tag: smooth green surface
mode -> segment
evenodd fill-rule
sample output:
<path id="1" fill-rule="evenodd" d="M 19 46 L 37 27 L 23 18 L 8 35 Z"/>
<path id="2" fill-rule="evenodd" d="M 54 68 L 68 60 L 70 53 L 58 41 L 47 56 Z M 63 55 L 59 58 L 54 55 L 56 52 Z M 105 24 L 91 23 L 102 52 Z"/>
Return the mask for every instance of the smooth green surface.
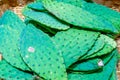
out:
<path id="1" fill-rule="evenodd" d="M 86 55 L 87 52 L 90 48 L 91 50 L 91 48 L 100 34 L 99 32 L 85 31 L 87 30 L 72 29 L 72 28 L 66 31 L 63 31 L 59 32 L 52 38 L 55 43 L 57 46 L 60 51 L 61 49 L 61 51 L 63 55 L 64 61 L 65 59 L 66 68 L 67 68 L 72 64 L 75 62 L 81 57 L 85 55 Z"/>
<path id="2" fill-rule="evenodd" d="M 23 31 L 21 34 L 20 39 L 20 45 L 21 55 L 23 58 L 23 59 L 30 68 L 36 73 L 40 76 L 48 80 L 67 80 L 67 76 L 64 62 L 62 56 L 62 54 L 58 51 L 48 35 L 44 33 L 40 30 L 36 28 L 32 25 L 28 25 Z"/>
<path id="3" fill-rule="evenodd" d="M 64 22 L 63 22 L 59 20 L 55 17 L 47 12 L 41 12 L 32 10 L 28 8 L 25 8 L 23 11 L 23 15 L 24 15 L 29 18 L 47 27 L 60 30 L 65 30 L 70 28 L 70 26 Z"/>
<path id="4" fill-rule="evenodd" d="M 0 39 L 0 51 L 2 54 L 4 59 L 13 66 L 23 70 L 29 70 L 28 66 L 26 66 L 26 65 L 23 61 L 21 57 L 20 52 L 18 48 L 18 43 L 19 35 L 18 31 L 14 29 L 9 26 L 1 25 L 0 28 L 0 36 L 1 34 Z"/>
<path id="5" fill-rule="evenodd" d="M 26 73 L 15 68 L 9 64 L 4 60 L 3 60 L 1 61 L 0 62 L 0 78 L 1 78 L 5 80 L 33 80 L 34 78 L 34 76 L 32 74 Z"/>
<path id="6" fill-rule="evenodd" d="M 89 12 L 79 7 L 69 4 L 62 2 L 53 1 L 49 0 L 44 0 L 43 3 L 44 3 L 44 7 L 51 13 L 61 20 L 65 21 L 66 22 L 75 26 L 77 26 L 81 28 L 93 30 L 97 31 L 101 31 L 107 33 L 111 33 L 118 34 L 118 30 L 109 22 L 104 19 L 97 16 L 93 14 L 92 14 Z"/>

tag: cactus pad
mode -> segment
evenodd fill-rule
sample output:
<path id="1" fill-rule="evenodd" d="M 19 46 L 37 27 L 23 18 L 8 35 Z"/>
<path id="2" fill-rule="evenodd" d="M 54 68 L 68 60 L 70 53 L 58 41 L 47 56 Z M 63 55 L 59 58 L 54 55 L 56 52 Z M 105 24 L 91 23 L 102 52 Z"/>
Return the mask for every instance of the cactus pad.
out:
<path id="1" fill-rule="evenodd" d="M 29 18 L 30 18 L 35 21 L 36 21 L 41 24 L 48 27 L 60 30 L 65 30 L 69 28 L 69 25 L 59 20 L 50 14 L 46 12 L 40 12 L 32 10 L 28 8 L 25 8 L 23 11 L 23 15 L 24 15 Z"/>
<path id="2" fill-rule="evenodd" d="M 100 36 L 96 41 L 94 45 L 91 49 L 91 50 L 88 51 L 86 55 L 79 59 L 82 60 L 86 59 L 86 57 L 88 57 L 97 52 L 101 50 L 101 48 L 102 50 L 105 45 L 104 36 L 105 35 L 100 35 Z"/>
<path id="3" fill-rule="evenodd" d="M 9 10 L 8 10 L 5 12 L 4 13 L 1 18 L 2 19 L 2 23 L 1 24 L 5 25 L 3 24 L 8 25 L 14 29 L 18 30 L 19 34 L 21 32 L 24 27 L 26 27 L 25 23 L 23 23 L 23 21 L 17 16 L 19 15 L 17 15 L 13 12 Z"/>
<path id="4" fill-rule="evenodd" d="M 55 47 L 49 36 L 44 33 L 40 30 L 36 28 L 32 25 L 28 25 L 23 31 L 21 34 L 20 39 L 20 46 L 21 56 L 22 56 L 24 60 L 32 70 L 40 76 L 46 79 L 47 80 L 67 80 L 67 76 L 65 67 L 63 57 L 62 59 L 62 55 Z"/>
<path id="5" fill-rule="evenodd" d="M 67 68 L 73 63 L 77 61 L 78 59 L 79 58 L 86 54 L 89 49 L 91 49 L 91 48 L 100 34 L 101 33 L 88 31 L 76 29 L 71 28 L 73 29 L 69 29 L 68 31 L 59 32 L 52 38 L 55 43 L 57 46 L 61 51 L 63 55 L 65 62 Z"/>
<path id="6" fill-rule="evenodd" d="M 98 70 L 103 69 L 103 68 L 110 60 L 116 53 L 118 53 L 117 49 L 113 50 L 110 54 L 108 54 L 99 58 L 94 58 L 82 61 L 75 62 L 77 63 L 75 64 L 74 65 L 70 67 L 70 70 L 74 71 L 83 72 L 88 72 L 86 73 L 94 72 Z"/>
<path id="7" fill-rule="evenodd" d="M 14 29 L 9 26 L 1 25 L 0 28 L 0 36 L 1 34 L 0 39 L 0 45 L 1 43 L 0 47 L 0 51 L 2 54 L 4 59 L 12 65 L 23 70 L 29 70 L 28 66 L 26 66 L 26 65 L 23 61 L 20 55 L 20 51 L 18 50 L 18 46 L 19 32 L 18 34 L 17 30 Z"/>
<path id="8" fill-rule="evenodd" d="M 104 80 L 109 80 L 110 77 L 112 73 L 116 66 L 115 66 L 117 61 L 116 54 L 114 54 L 114 55 L 111 59 L 106 65 L 106 67 L 105 65 L 102 71 L 101 71 L 90 74 L 84 74 L 76 73 L 72 73 L 68 74 L 68 79 L 71 80 L 97 80 L 95 79 L 99 80 L 103 80 L 104 77 Z"/>
<path id="9" fill-rule="evenodd" d="M 109 37 L 105 35 L 103 35 L 105 43 L 105 46 L 103 47 L 104 48 L 99 51 L 95 53 L 90 56 L 89 57 L 89 58 L 101 56 L 107 54 L 108 54 L 114 50 L 117 46 L 116 42 L 112 39 Z"/>
<path id="10" fill-rule="evenodd" d="M 77 64 L 75 64 L 69 69 L 77 72 L 86 72 L 91 73 L 89 72 L 94 72 L 102 68 L 104 65 L 99 66 L 99 62 L 102 61 L 101 59 L 97 58 L 92 58 L 94 59 L 87 60 L 83 62 L 77 62 Z"/>
<path id="11" fill-rule="evenodd" d="M 107 33 L 115 33 L 115 34 L 119 33 L 117 29 L 109 22 L 95 15 L 94 15 L 87 11 L 79 7 L 69 4 L 61 2 L 54 1 L 48 0 L 44 0 L 43 3 L 44 3 L 44 7 L 51 13 L 60 19 L 68 23 L 82 28 L 89 29 L 93 30 L 100 31 Z"/>
<path id="12" fill-rule="evenodd" d="M 105 19 L 111 22 L 119 31 L 120 33 L 120 25 L 119 27 L 120 23 L 120 13 L 116 11 L 102 5 L 93 3 L 84 3 L 83 6 L 84 4 L 83 9 L 84 9 L 90 12 L 91 12 L 91 13 L 104 18 Z"/>
<path id="13" fill-rule="evenodd" d="M 23 72 L 15 68 L 6 62 L 4 59 L 2 61 L 0 61 L 0 78 L 4 79 L 4 80 L 33 80 L 34 77 L 33 77 L 34 76 L 28 73 Z M 1 80 L 1 79 L 0 80 Z"/>
<path id="14" fill-rule="evenodd" d="M 106 55 L 102 56 L 101 57 L 102 61 L 103 60 L 105 66 L 115 54 L 118 54 L 118 50 L 116 49 L 113 50 L 113 51 Z"/>
<path id="15" fill-rule="evenodd" d="M 46 9 L 44 8 L 42 3 L 40 2 L 34 2 L 29 4 L 28 3 L 27 7 L 33 9 L 33 10 L 42 11 L 46 11 Z"/>
<path id="16" fill-rule="evenodd" d="M 116 75 L 116 69 L 115 69 L 112 74 L 109 80 L 118 80 L 117 75 L 116 77 L 117 73 Z"/>

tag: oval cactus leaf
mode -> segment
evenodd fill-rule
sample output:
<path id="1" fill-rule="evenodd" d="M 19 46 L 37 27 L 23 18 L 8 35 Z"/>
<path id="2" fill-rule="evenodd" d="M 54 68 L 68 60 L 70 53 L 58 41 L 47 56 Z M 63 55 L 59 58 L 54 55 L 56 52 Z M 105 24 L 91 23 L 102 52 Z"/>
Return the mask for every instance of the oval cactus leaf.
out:
<path id="1" fill-rule="evenodd" d="M 55 29 L 54 29 L 41 25 L 39 25 L 39 23 L 35 21 L 31 20 L 26 20 L 27 25 L 28 24 L 32 24 L 37 28 L 48 34 L 49 36 L 53 36 L 59 31 Z"/>
<path id="2" fill-rule="evenodd" d="M 3 60 L 1 61 L 0 62 L 0 80 L 1 80 L 1 78 L 4 80 L 33 80 L 34 78 L 32 74 L 26 73 L 15 68 L 8 63 L 4 60 Z"/>
<path id="3" fill-rule="evenodd" d="M 67 68 L 72 64 L 78 60 L 78 58 L 79 58 L 85 55 L 90 48 L 91 50 L 91 48 L 100 34 L 101 33 L 95 32 L 82 30 L 76 29 L 70 28 L 72 29 L 66 30 L 68 31 L 63 31 L 59 32 L 52 38 L 56 45 L 57 45 L 58 49 L 60 49 L 63 55 L 65 62 L 66 68 Z"/>
<path id="4" fill-rule="evenodd" d="M 111 38 L 105 35 L 103 35 L 105 43 L 105 45 L 101 50 L 97 52 L 92 54 L 92 55 L 87 57 L 87 58 L 91 58 L 101 56 L 107 54 L 108 54 L 114 50 L 117 46 L 116 42 Z"/>
<path id="5" fill-rule="evenodd" d="M 100 18 L 100 17 L 90 13 L 90 12 L 87 11 L 79 7 L 69 4 L 62 2 L 53 1 L 49 0 L 44 0 L 43 3 L 44 3 L 44 7 L 51 13 L 61 20 L 62 20 L 66 22 L 75 26 L 77 26 L 81 28 L 93 30 L 97 31 L 101 31 L 107 33 L 112 33 L 117 34 L 119 33 L 117 29 L 109 22 L 104 19 Z"/>
<path id="6" fill-rule="evenodd" d="M 39 22 L 33 21 L 33 20 L 29 18 L 25 18 L 24 22 L 27 24 L 25 25 L 32 24 L 37 28 L 48 34 L 50 36 L 54 36 L 58 31 L 58 30 L 47 27 L 38 23 Z"/>
<path id="7" fill-rule="evenodd" d="M 18 43 L 19 35 L 18 31 L 13 29 L 14 28 L 8 27 L 10 26 L 1 25 L 0 28 L 0 36 L 1 34 L 0 39 L 0 43 L 1 41 L 0 46 L 0 51 L 2 54 L 4 59 L 9 63 L 15 67 L 16 67 L 23 70 L 30 70 L 26 64 L 24 62 L 20 55 L 20 52 L 18 48 Z"/>
<path id="8" fill-rule="evenodd" d="M 55 29 L 61 30 L 65 30 L 70 28 L 69 25 L 64 22 L 61 21 L 57 19 L 57 18 L 46 12 L 40 12 L 32 10 L 28 8 L 25 8 L 23 11 L 23 15 L 24 15 L 29 18 L 45 26 Z"/>
<path id="9" fill-rule="evenodd" d="M 109 78 L 116 66 L 117 61 L 116 54 L 114 54 L 114 55 L 110 60 L 104 67 L 102 71 L 95 72 L 90 74 L 86 74 L 74 73 L 69 73 L 68 75 L 68 79 L 71 80 L 97 80 L 95 79 L 99 80 L 103 80 L 104 77 L 104 80 L 109 80 Z"/>
<path id="10" fill-rule="evenodd" d="M 109 54 L 101 57 L 102 58 L 92 58 L 87 60 L 81 61 L 76 62 L 76 64 L 72 65 L 69 69 L 75 72 L 77 71 L 78 72 L 84 72 L 91 73 L 92 71 L 92 73 L 98 70 L 103 69 L 103 68 L 110 60 L 114 55 L 114 54 L 118 53 L 117 49 L 116 49 L 112 51 L 113 52 Z"/>
<path id="11" fill-rule="evenodd" d="M 105 35 L 100 35 L 100 36 L 96 41 L 94 45 L 91 49 L 91 50 L 88 51 L 87 54 L 79 59 L 80 60 L 86 59 L 86 57 L 88 57 L 93 54 L 101 50 L 101 48 L 102 50 L 105 45 L 104 36 Z"/>
<path id="12" fill-rule="evenodd" d="M 26 6 L 29 8 L 30 8 L 34 10 L 41 11 L 46 11 L 46 10 L 41 2 L 32 2 L 34 3 L 30 3 Z"/>
<path id="13" fill-rule="evenodd" d="M 93 14 L 103 18 L 107 20 L 113 24 L 119 31 L 120 34 L 120 13 L 105 6 L 99 4 L 93 3 L 81 3 L 85 6 L 82 6 L 82 8 L 92 13 Z"/>
<path id="14" fill-rule="evenodd" d="M 14 29 L 18 30 L 20 33 L 24 27 L 26 27 L 25 23 L 23 23 L 23 21 L 13 12 L 9 10 L 8 10 L 6 11 L 5 11 L 1 18 L 2 20 L 1 24 L 6 25 L 8 25 Z"/>
<path id="15" fill-rule="evenodd" d="M 77 64 L 75 64 L 71 67 L 68 69 L 71 70 L 74 72 L 88 72 L 89 73 L 94 72 L 98 70 L 103 68 L 104 65 L 99 66 L 98 63 L 103 60 L 99 59 L 100 58 L 92 58 L 94 59 L 87 60 L 83 62 L 77 62 Z"/>
<path id="16" fill-rule="evenodd" d="M 67 75 L 65 67 L 64 61 L 62 57 L 62 55 L 56 48 L 49 36 L 40 30 L 36 28 L 32 25 L 28 25 L 23 31 L 21 34 L 20 39 L 20 47 L 21 55 L 23 58 L 23 59 L 30 68 L 36 73 L 40 76 L 46 79 L 47 80 L 67 80 Z"/>

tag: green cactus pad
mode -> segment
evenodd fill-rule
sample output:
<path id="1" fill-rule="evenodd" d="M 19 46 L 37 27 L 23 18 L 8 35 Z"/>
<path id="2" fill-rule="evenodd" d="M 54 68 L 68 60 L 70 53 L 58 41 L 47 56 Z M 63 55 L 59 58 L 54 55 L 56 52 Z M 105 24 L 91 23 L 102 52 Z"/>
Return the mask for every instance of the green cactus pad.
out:
<path id="1" fill-rule="evenodd" d="M 4 60 L 0 61 L 0 78 L 2 78 L 4 80 L 33 80 L 34 78 L 32 74 L 26 73 L 15 68 L 9 64 Z"/>
<path id="2" fill-rule="evenodd" d="M 106 65 L 106 67 L 105 65 L 102 71 L 100 71 L 90 74 L 84 74 L 76 73 L 72 73 L 68 74 L 68 79 L 71 80 L 97 80 L 95 79 L 100 80 L 104 80 L 102 79 L 107 80 L 109 80 L 109 78 L 116 66 L 117 59 L 115 54 L 111 59 Z"/>
<path id="3" fill-rule="evenodd" d="M 97 58 L 92 58 L 94 59 L 87 60 L 83 62 L 77 62 L 77 64 L 75 64 L 70 68 L 69 69 L 73 71 L 80 72 L 86 72 L 91 73 L 89 72 L 94 72 L 102 68 L 104 66 L 100 66 L 99 67 L 98 62 L 103 61 L 101 59 Z"/>
<path id="4" fill-rule="evenodd" d="M 100 35 L 100 36 L 96 41 L 94 45 L 91 49 L 91 50 L 88 51 L 86 55 L 80 58 L 79 60 L 83 60 L 87 58 L 85 57 L 88 57 L 93 54 L 101 50 L 101 48 L 102 50 L 105 45 L 104 36 L 105 35 Z"/>
<path id="5" fill-rule="evenodd" d="M 107 64 L 114 55 L 114 54 L 118 54 L 118 50 L 116 49 L 113 50 L 113 51 L 106 55 L 102 56 L 101 57 L 105 65 Z"/>
<path id="6" fill-rule="evenodd" d="M 60 49 L 63 55 L 65 61 L 66 67 L 67 68 L 72 64 L 78 60 L 78 58 L 79 58 L 85 55 L 90 48 L 91 50 L 91 48 L 100 34 L 101 33 L 95 32 L 82 30 L 76 29 L 70 28 L 72 29 L 70 29 L 67 31 L 63 31 L 59 32 L 52 38 L 56 45 L 57 45 L 58 49 Z"/>
<path id="7" fill-rule="evenodd" d="M 107 54 L 108 54 L 114 50 L 117 46 L 116 42 L 111 38 L 105 35 L 103 35 L 105 43 L 105 46 L 99 51 L 95 53 L 94 53 L 90 56 L 87 57 L 90 58 L 101 56 Z"/>
<path id="8" fill-rule="evenodd" d="M 21 34 L 20 39 L 20 47 L 21 55 L 23 58 L 23 59 L 30 68 L 36 73 L 40 76 L 46 79 L 47 80 L 67 80 L 67 76 L 65 66 L 64 61 L 62 57 L 62 55 L 55 47 L 49 36 L 44 33 L 40 30 L 36 28 L 32 25 L 28 25 L 23 31 Z"/>
<path id="9" fill-rule="evenodd" d="M 42 11 L 46 11 L 46 9 L 44 8 L 42 3 L 40 2 L 32 2 L 34 3 L 30 3 L 26 6 L 29 8 L 34 9 L 32 10 Z"/>
<path id="10" fill-rule="evenodd" d="M 56 34 L 58 30 L 47 27 L 38 23 L 39 22 L 33 21 L 33 20 L 29 18 L 25 18 L 24 22 L 27 24 L 25 25 L 32 24 L 37 28 L 48 34 L 50 36 L 52 36 Z"/>
<path id="11" fill-rule="evenodd" d="M 81 7 L 84 7 L 82 8 L 92 13 L 93 14 L 103 18 L 111 22 L 119 31 L 120 34 L 120 13 L 105 6 L 99 4 L 93 3 L 85 3 L 82 5 L 85 5 Z"/>
<path id="12" fill-rule="evenodd" d="M 37 22 L 32 20 L 33 19 L 26 19 L 25 22 L 27 25 L 30 24 L 32 24 L 37 28 L 48 34 L 50 36 L 54 36 L 57 32 L 59 30 L 54 29 L 41 25 Z"/>
<path id="13" fill-rule="evenodd" d="M 116 69 L 115 69 L 110 77 L 110 79 L 108 80 L 118 80 L 116 72 Z"/>
<path id="14" fill-rule="evenodd" d="M 59 2 L 48 0 L 44 0 L 43 3 L 44 3 L 44 7 L 51 13 L 57 17 L 61 20 L 65 21 L 66 22 L 75 26 L 77 26 L 81 28 L 89 29 L 97 31 L 101 31 L 107 33 L 112 33 L 117 34 L 119 33 L 117 29 L 109 22 L 104 19 L 92 14 L 89 12 L 79 7 L 69 4 L 61 2 Z"/>
<path id="15" fill-rule="evenodd" d="M 36 21 L 41 24 L 51 28 L 61 30 L 65 30 L 69 28 L 70 28 L 69 25 L 59 20 L 50 14 L 46 12 L 40 12 L 32 10 L 28 8 L 25 8 L 23 11 L 23 15 L 24 15 L 29 18 L 35 21 Z"/>
<path id="16" fill-rule="evenodd" d="M 18 31 L 14 29 L 9 26 L 1 25 L 0 28 L 0 36 L 1 34 L 0 39 L 0 51 L 2 54 L 4 59 L 9 63 L 15 67 L 16 67 L 23 70 L 29 70 L 28 66 L 26 66 L 26 65 L 23 61 L 20 55 L 20 51 L 18 49 L 18 43 L 19 35 Z"/>
<path id="17" fill-rule="evenodd" d="M 110 54 L 103 56 L 99 58 L 94 58 L 82 61 L 75 62 L 77 63 L 73 65 L 70 67 L 70 70 L 74 71 L 77 72 L 75 71 L 80 72 L 84 72 L 91 73 L 92 71 L 92 73 L 98 70 L 103 69 L 103 68 L 110 60 L 114 55 L 114 54 L 118 53 L 117 49 L 113 50 Z"/>
<path id="18" fill-rule="evenodd" d="M 9 10 L 8 10 L 5 12 L 4 13 L 1 18 L 2 19 L 2 23 L 1 24 L 9 25 L 10 26 L 14 29 L 18 30 L 19 32 L 20 33 L 25 26 L 26 26 L 24 22 L 23 24 L 23 21 L 13 12 Z"/>

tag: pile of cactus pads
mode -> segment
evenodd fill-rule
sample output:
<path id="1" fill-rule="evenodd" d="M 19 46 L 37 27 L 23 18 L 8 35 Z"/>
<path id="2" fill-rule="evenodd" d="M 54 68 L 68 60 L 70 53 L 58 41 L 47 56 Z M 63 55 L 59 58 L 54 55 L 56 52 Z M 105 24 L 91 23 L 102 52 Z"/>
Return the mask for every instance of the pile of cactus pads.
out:
<path id="1" fill-rule="evenodd" d="M 7 10 L 0 18 L 0 54 L 2 55 L 2 59 L 0 61 L 0 80 L 117 80 L 116 70 L 116 66 L 118 61 L 118 54 L 117 45 L 114 39 L 120 35 L 120 13 L 99 4 L 97 4 L 89 0 L 37 0 L 33 2 L 28 4 L 24 8 L 22 12 L 25 17 L 24 21 L 19 18 L 13 11 Z"/>

